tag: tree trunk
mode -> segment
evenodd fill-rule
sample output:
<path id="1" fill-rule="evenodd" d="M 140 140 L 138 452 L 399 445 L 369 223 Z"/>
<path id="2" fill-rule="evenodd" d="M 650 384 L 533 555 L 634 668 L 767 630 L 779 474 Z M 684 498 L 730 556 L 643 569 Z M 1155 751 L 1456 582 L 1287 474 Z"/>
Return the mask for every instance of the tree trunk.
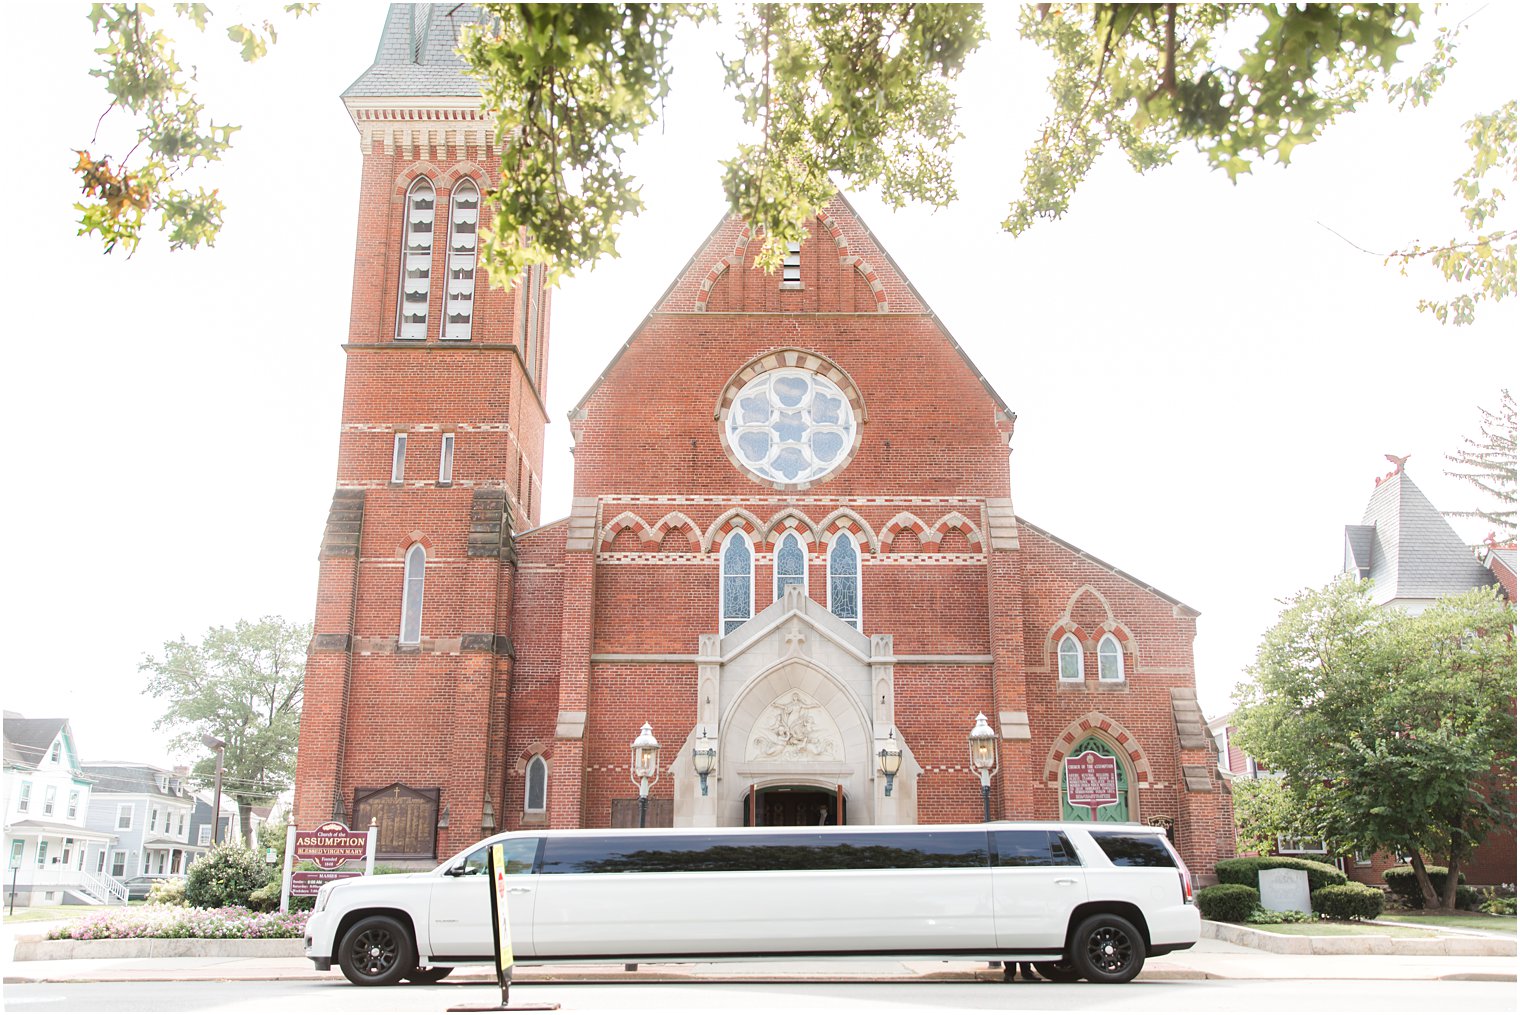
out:
<path id="1" fill-rule="evenodd" d="M 1431 882 L 1422 857 L 1419 851 L 1412 849 L 1410 853 L 1411 863 L 1422 898 L 1426 909 L 1433 909 L 1438 907 L 1439 901 Z"/>
<path id="2" fill-rule="evenodd" d="M 252 803 L 238 798 L 239 822 L 243 840 L 245 845 L 253 847 L 257 844 L 251 824 Z"/>
<path id="3" fill-rule="evenodd" d="M 1463 837 L 1460 830 L 1454 830 L 1451 835 L 1450 852 L 1448 859 L 1448 875 L 1444 886 L 1440 905 L 1442 909 L 1453 910 L 1457 909 L 1456 900 L 1457 890 L 1459 882 Z"/>

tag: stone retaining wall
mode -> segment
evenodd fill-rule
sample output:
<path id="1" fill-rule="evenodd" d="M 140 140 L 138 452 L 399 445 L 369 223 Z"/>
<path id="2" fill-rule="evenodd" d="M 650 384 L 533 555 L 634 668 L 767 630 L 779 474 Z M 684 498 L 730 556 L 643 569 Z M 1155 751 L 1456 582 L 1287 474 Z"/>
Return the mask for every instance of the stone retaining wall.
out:
<path id="1" fill-rule="evenodd" d="M 1349 955 L 1514 956 L 1517 951 L 1516 941 L 1494 938 L 1464 937 L 1403 938 L 1372 934 L 1363 935 L 1303 936 L 1277 934 L 1242 925 L 1204 920 L 1200 937 L 1218 940 L 1265 951 L 1287 954 Z"/>

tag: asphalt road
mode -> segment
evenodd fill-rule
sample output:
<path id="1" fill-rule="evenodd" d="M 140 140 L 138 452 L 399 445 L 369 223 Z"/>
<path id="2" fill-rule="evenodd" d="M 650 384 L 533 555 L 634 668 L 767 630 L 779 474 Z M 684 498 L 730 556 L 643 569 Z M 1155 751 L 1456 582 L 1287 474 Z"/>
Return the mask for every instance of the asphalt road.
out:
<path id="1" fill-rule="evenodd" d="M 1514 982 L 1428 981 L 1204 981 L 1140 982 L 1116 987 L 1081 984 L 1021 983 L 593 983 L 517 985 L 511 992 L 512 1002 L 557 1002 L 565 1011 L 823 1011 L 922 1012 L 980 1010 L 998 1011 L 1211 1012 L 1491 1012 L 1517 1010 Z M 342 983 L 311 981 L 253 982 L 40 983 L 4 985 L 4 1009 L 8 1012 L 283 1012 L 439 1012 L 456 1005 L 489 1005 L 499 1001 L 499 992 L 487 983 L 361 989 Z"/>

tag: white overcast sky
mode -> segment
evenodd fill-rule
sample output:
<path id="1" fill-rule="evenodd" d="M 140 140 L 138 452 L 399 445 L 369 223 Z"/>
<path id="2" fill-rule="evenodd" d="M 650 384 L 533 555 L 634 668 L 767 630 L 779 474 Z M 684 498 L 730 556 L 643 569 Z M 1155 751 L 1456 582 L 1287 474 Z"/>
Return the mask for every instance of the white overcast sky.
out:
<path id="1" fill-rule="evenodd" d="M 1520 5 L 1490 4 L 1472 19 L 1451 79 L 1430 108 L 1397 113 L 1377 98 L 1281 169 L 1264 167 L 1234 186 L 1190 152 L 1143 178 L 1110 153 L 1080 190 L 1067 217 L 1014 239 L 999 230 L 1045 109 L 1043 56 L 1015 39 L 1013 12 L 989 8 L 993 39 L 972 59 L 961 85 L 965 139 L 954 149 L 961 200 L 949 210 L 889 210 L 867 192 L 849 195 L 871 228 L 1019 417 L 1012 449 L 1013 500 L 1019 514 L 1201 611 L 1194 654 L 1205 711 L 1222 712 L 1284 597 L 1339 570 L 1343 525 L 1358 522 L 1386 453 L 1413 454 L 1408 471 L 1439 508 L 1471 507 L 1476 492 L 1442 474 L 1443 459 L 1515 379 L 1516 306 L 1486 307 L 1474 328 L 1444 328 L 1414 303 L 1439 287 L 1423 267 L 1407 278 L 1336 237 L 1327 226 L 1373 250 L 1452 236 L 1460 224 L 1451 182 L 1466 166 L 1462 121 L 1514 97 L 1513 48 Z M 24 4 L 11 11 L 3 76 L 14 150 L 7 164 L 12 362 L 5 387 L 11 451 L 3 519 L 7 543 L 5 709 L 71 719 L 85 759 L 175 760 L 152 724 L 163 703 L 144 695 L 139 661 L 167 640 L 268 613 L 306 620 L 314 611 L 318 543 L 334 482 L 358 193 L 360 146 L 338 95 L 373 59 L 385 5 L 338 2 L 287 28 L 266 62 L 244 67 L 221 37 L 185 47 L 213 116 L 243 126 L 233 152 L 208 177 L 230 205 L 216 248 L 171 255 L 155 233 L 129 262 L 74 234 L 72 149 L 87 146 L 107 100 L 88 72 L 94 45 L 83 4 Z M 717 161 L 731 153 L 739 125 L 712 52 L 727 27 L 678 40 L 678 72 L 663 131 L 650 134 L 631 157 L 648 209 L 622 236 L 620 251 L 555 294 L 544 520 L 567 513 L 572 467 L 565 416 L 724 212 Z M 1479 7 L 1459 3 L 1426 24 L 1451 23 Z M 215 7 L 219 16 L 264 17 L 261 6 Z M 1474 543 L 1483 528 L 1458 527 Z"/>

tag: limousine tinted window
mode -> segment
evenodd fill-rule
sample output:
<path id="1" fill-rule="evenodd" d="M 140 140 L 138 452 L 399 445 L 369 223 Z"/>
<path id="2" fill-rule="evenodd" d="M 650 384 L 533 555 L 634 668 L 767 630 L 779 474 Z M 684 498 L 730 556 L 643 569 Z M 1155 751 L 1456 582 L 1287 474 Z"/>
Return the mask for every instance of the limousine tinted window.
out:
<path id="1" fill-rule="evenodd" d="M 792 870 L 898 869 L 984 867 L 988 865 L 987 835 L 982 832 L 945 832 L 925 831 L 885 834 L 867 830 L 855 833 L 823 832 L 804 835 L 611 835 L 603 837 L 551 837 L 547 841 L 541 870 L 542 874 L 713 872 Z"/>
<path id="2" fill-rule="evenodd" d="M 1064 833 L 1051 830 L 1003 830 L 993 832 L 998 866 L 1007 867 L 1040 866 L 1062 866 L 1075 865 L 1079 863 L 1074 850 Z"/>
<path id="3" fill-rule="evenodd" d="M 1138 867 L 1159 867 L 1176 868 L 1176 862 L 1159 835 L 1150 835 L 1139 833 L 1100 831 L 1090 831 L 1091 836 L 1115 866 Z"/>
<path id="4" fill-rule="evenodd" d="M 503 844 L 507 875 L 530 873 L 535 861 L 540 840 L 535 838 L 519 838 L 506 840 Z M 463 868 L 462 873 L 468 875 L 487 874 L 489 845 L 484 845 L 469 854 L 459 866 Z"/>

